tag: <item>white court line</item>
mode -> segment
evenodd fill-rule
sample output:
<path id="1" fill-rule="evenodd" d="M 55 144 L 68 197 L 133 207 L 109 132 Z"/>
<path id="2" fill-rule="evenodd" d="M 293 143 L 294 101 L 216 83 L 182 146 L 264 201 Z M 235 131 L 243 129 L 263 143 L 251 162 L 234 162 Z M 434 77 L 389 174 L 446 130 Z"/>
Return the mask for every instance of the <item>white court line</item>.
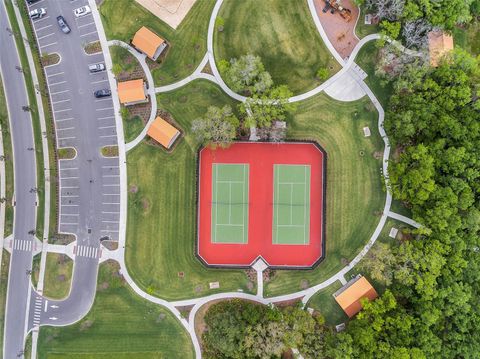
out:
<path id="1" fill-rule="evenodd" d="M 49 87 L 61 84 L 66 83 L 66 81 L 62 81 L 58 82 L 49 84 Z"/>
<path id="2" fill-rule="evenodd" d="M 75 118 L 66 118 L 64 119 L 59 119 L 55 121 L 57 122 L 62 122 L 72 120 Z"/>
<path id="3" fill-rule="evenodd" d="M 80 37 L 84 37 L 92 34 L 96 34 L 98 32 L 96 30 L 82 35 L 80 35 Z"/>
<path id="4" fill-rule="evenodd" d="M 55 45 L 58 43 L 56 42 L 52 42 L 54 43 L 50 43 L 46 45 L 40 46 L 40 49 L 42 49 L 49 46 Z"/>
<path id="5" fill-rule="evenodd" d="M 47 37 L 51 36 L 55 34 L 55 32 L 53 33 L 51 33 L 37 38 L 38 41 Z"/>

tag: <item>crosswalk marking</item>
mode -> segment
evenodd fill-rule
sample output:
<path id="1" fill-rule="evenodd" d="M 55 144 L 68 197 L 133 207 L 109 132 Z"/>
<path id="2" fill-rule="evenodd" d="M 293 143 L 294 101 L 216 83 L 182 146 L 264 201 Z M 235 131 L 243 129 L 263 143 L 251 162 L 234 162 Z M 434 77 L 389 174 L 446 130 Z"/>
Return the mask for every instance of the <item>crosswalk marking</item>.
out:
<path id="1" fill-rule="evenodd" d="M 41 296 L 36 296 L 35 299 L 34 316 L 33 321 L 33 325 L 34 327 L 38 327 L 40 325 L 41 315 L 41 314 L 43 299 Z"/>
<path id="2" fill-rule="evenodd" d="M 33 242 L 28 240 L 25 240 L 15 239 L 12 241 L 13 245 L 12 245 L 14 250 L 27 251 L 31 251 Z"/>
<path id="3" fill-rule="evenodd" d="M 75 247 L 74 253 L 78 256 L 92 258 L 99 258 L 101 254 L 101 252 L 98 248 L 89 246 L 82 246 L 80 245 Z"/>

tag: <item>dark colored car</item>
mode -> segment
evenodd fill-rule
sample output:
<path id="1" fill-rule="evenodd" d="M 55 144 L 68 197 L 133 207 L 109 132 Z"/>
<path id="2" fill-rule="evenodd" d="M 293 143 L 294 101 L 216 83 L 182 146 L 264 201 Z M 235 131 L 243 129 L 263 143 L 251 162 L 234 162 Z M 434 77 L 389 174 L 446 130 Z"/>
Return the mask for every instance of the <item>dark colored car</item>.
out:
<path id="1" fill-rule="evenodd" d="M 102 89 L 94 92 L 94 96 L 97 98 L 100 98 L 107 97 L 111 96 L 111 91 L 108 89 Z"/>
<path id="2" fill-rule="evenodd" d="M 57 16 L 57 22 L 59 26 L 63 33 L 67 34 L 71 32 L 71 30 L 64 18 L 64 17 L 60 15 L 61 16 Z"/>
<path id="3" fill-rule="evenodd" d="M 41 0 L 27 0 L 28 5 L 34 4 L 35 3 Z"/>

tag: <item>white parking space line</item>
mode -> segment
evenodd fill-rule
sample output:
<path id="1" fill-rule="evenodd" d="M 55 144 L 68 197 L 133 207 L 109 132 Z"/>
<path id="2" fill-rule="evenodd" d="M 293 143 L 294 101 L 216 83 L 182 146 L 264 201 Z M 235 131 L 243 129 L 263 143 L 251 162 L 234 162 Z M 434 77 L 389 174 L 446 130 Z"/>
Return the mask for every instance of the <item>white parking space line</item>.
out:
<path id="1" fill-rule="evenodd" d="M 96 30 L 82 35 L 80 35 L 80 37 L 84 37 L 92 34 L 96 34 L 98 32 Z"/>
<path id="2" fill-rule="evenodd" d="M 62 81 L 58 82 L 49 84 L 49 87 L 61 84 L 66 83 L 66 81 Z"/>
<path id="3" fill-rule="evenodd" d="M 96 84 L 106 82 L 108 82 L 107 78 L 106 80 L 102 80 L 91 82 L 91 84 Z"/>
<path id="4" fill-rule="evenodd" d="M 101 195 L 106 196 L 111 196 L 109 195 L 114 196 L 120 196 L 120 193 L 106 193 Z"/>
<path id="5" fill-rule="evenodd" d="M 37 5 L 45 1 L 43 0 L 39 0 L 41 1 L 38 1 L 33 4 L 27 5 L 29 8 Z"/>
<path id="6" fill-rule="evenodd" d="M 55 121 L 57 122 L 61 122 L 73 120 L 75 118 L 66 118 L 64 119 L 59 119 Z"/>
<path id="7" fill-rule="evenodd" d="M 119 184 L 103 184 L 104 187 L 118 187 L 121 185 Z"/>
<path id="8" fill-rule="evenodd" d="M 118 230 L 108 229 L 104 229 L 100 231 L 103 232 L 115 232 L 116 233 L 120 231 Z"/>
<path id="9" fill-rule="evenodd" d="M 96 111 L 111 110 L 113 110 L 113 107 L 106 107 L 108 108 L 104 108 L 96 109 Z"/>
<path id="10" fill-rule="evenodd" d="M 56 95 L 68 92 L 71 90 L 68 89 L 66 90 L 50 93 L 52 96 L 55 95 Z"/>
<path id="11" fill-rule="evenodd" d="M 119 221 L 104 220 L 102 220 L 102 223 L 119 223 Z"/>
<path id="12" fill-rule="evenodd" d="M 118 214 L 121 212 L 116 211 L 118 212 L 107 211 L 103 211 L 100 213 L 107 214 Z"/>
<path id="13" fill-rule="evenodd" d="M 69 111 L 72 109 L 70 108 L 66 109 L 58 110 L 54 110 L 55 113 L 64 112 Z"/>
<path id="14" fill-rule="evenodd" d="M 66 130 L 70 130 L 76 128 L 74 127 L 68 127 L 66 128 L 57 128 L 57 131 Z"/>
<path id="15" fill-rule="evenodd" d="M 103 99 L 99 99 L 95 100 L 95 102 L 99 102 L 108 101 L 112 99 L 110 98 L 107 98 Z"/>
<path id="16" fill-rule="evenodd" d="M 77 226 L 78 224 L 78 222 L 61 222 L 60 225 L 73 225 Z"/>
<path id="17" fill-rule="evenodd" d="M 73 176 L 75 177 L 61 177 L 61 180 L 65 180 L 76 179 L 80 178 L 77 176 Z"/>
<path id="18" fill-rule="evenodd" d="M 79 214 L 69 214 L 61 213 L 61 216 L 68 216 L 79 217 Z M 63 208 L 63 205 L 62 206 Z"/>
<path id="19" fill-rule="evenodd" d="M 36 32 L 42 31 L 43 30 L 52 26 L 52 24 L 50 24 L 45 26 L 44 26 L 37 29 L 36 28 Z"/>
<path id="20" fill-rule="evenodd" d="M 112 126 L 106 126 L 98 127 L 98 129 L 104 129 L 113 128 L 117 127 L 114 125 L 110 125 Z"/>
<path id="21" fill-rule="evenodd" d="M 52 33 L 39 37 L 37 37 L 37 40 L 40 41 L 40 40 L 50 36 L 55 35 L 55 31 L 54 33 Z"/>
<path id="22" fill-rule="evenodd" d="M 118 205 L 121 203 L 119 202 L 102 202 L 102 205 Z"/>
<path id="23" fill-rule="evenodd" d="M 52 105 L 53 105 L 66 102 L 70 101 L 72 99 L 64 99 L 66 100 L 52 101 Z"/>
<path id="24" fill-rule="evenodd" d="M 108 116 L 104 117 L 100 117 L 96 119 L 100 121 L 101 120 L 112 119 L 116 118 L 113 116 Z"/>
<path id="25" fill-rule="evenodd" d="M 74 139 L 77 137 L 74 136 L 70 137 L 58 138 L 59 141 L 70 139 Z"/>
<path id="26" fill-rule="evenodd" d="M 65 170 L 76 170 L 79 168 L 75 167 L 70 167 L 72 168 L 59 168 L 59 170 L 62 170 L 60 171 Z"/>
<path id="27" fill-rule="evenodd" d="M 47 76 L 48 78 L 59 75 L 64 74 L 64 72 L 60 72 L 52 74 L 47 74 Z"/>
<path id="28" fill-rule="evenodd" d="M 60 206 L 65 207 L 79 207 L 79 205 L 77 204 L 63 204 Z"/>
<path id="29" fill-rule="evenodd" d="M 62 186 L 62 189 L 79 189 L 79 186 Z"/>
<path id="30" fill-rule="evenodd" d="M 95 23 L 93 20 L 92 22 L 85 24 L 77 26 L 78 29 L 91 25 L 95 24 Z"/>
<path id="31" fill-rule="evenodd" d="M 52 42 L 54 43 L 50 43 L 46 45 L 40 46 L 40 49 L 42 49 L 49 46 L 52 46 L 57 44 L 57 42 Z"/>
<path id="32" fill-rule="evenodd" d="M 113 177 L 119 177 L 119 175 L 103 175 L 102 177 L 104 178 Z"/>
<path id="33" fill-rule="evenodd" d="M 109 166 L 102 166 L 102 168 L 119 168 L 119 166 L 111 165 Z"/>
<path id="34" fill-rule="evenodd" d="M 117 137 L 117 135 L 115 134 L 113 135 L 104 135 L 99 137 L 102 138 L 106 138 L 113 137 Z"/>
<path id="35" fill-rule="evenodd" d="M 40 22 L 41 21 L 45 20 L 49 18 L 48 14 L 47 16 L 44 17 L 34 21 L 34 24 L 36 24 Z M 38 28 L 37 31 L 39 31 Z"/>

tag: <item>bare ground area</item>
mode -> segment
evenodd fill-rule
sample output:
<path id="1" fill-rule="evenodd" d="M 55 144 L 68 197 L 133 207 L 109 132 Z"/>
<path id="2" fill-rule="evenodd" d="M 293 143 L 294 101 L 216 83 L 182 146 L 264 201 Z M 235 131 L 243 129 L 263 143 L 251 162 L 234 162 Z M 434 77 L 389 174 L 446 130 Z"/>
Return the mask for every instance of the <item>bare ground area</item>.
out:
<path id="1" fill-rule="evenodd" d="M 359 40 L 355 34 L 355 27 L 357 19 L 359 15 L 359 8 L 350 0 L 342 0 L 341 3 L 344 8 L 351 10 L 351 18 L 349 22 L 341 16 L 338 11 L 335 11 L 333 15 L 329 10 L 325 12 L 322 11 L 326 5 L 325 0 L 315 0 L 314 2 L 317 13 L 321 23 L 331 43 L 343 59 L 349 57 Z"/>
<path id="2" fill-rule="evenodd" d="M 196 1 L 197 0 L 137 0 L 135 1 L 144 7 L 160 19 L 166 23 L 173 28 L 176 29 L 185 17 L 189 11 Z"/>

